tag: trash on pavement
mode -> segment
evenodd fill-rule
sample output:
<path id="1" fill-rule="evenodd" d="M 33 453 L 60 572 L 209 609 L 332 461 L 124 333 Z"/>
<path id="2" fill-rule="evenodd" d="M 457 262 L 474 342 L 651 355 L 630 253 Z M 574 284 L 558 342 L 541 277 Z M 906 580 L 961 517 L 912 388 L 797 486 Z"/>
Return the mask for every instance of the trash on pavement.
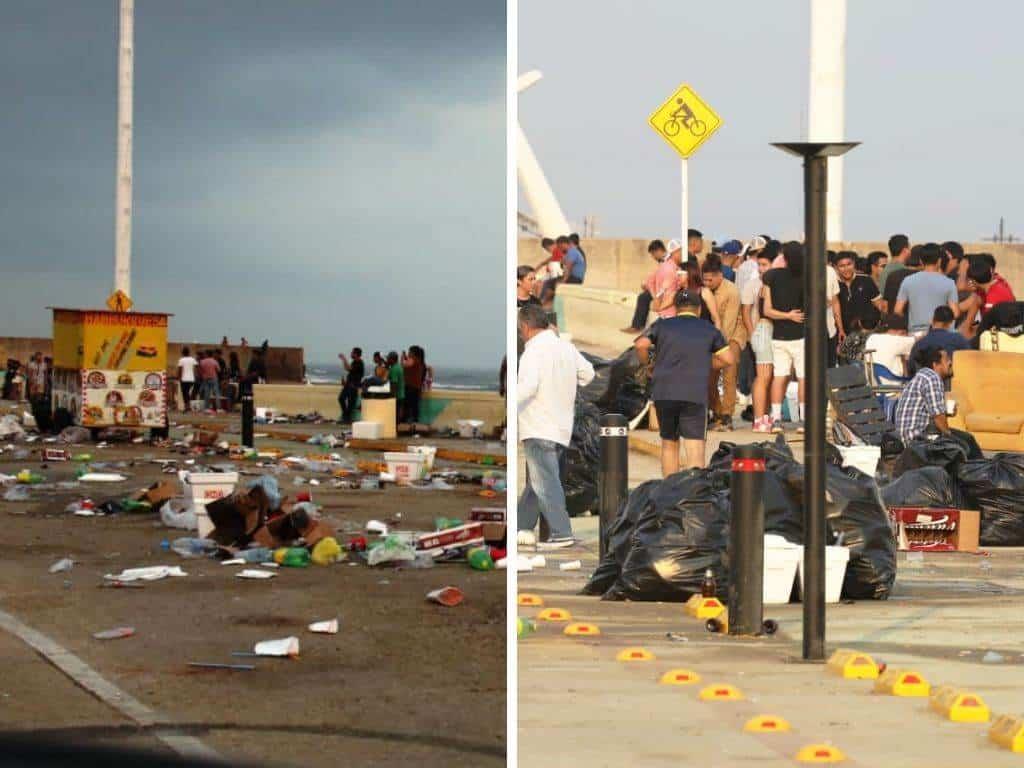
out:
<path id="1" fill-rule="evenodd" d="M 275 577 L 277 574 L 271 570 L 245 569 L 236 574 L 237 578 L 252 579 L 267 579 Z"/>
<path id="2" fill-rule="evenodd" d="M 559 564 L 559 569 L 562 571 L 568 571 L 579 570 L 582 568 L 582 564 L 580 560 L 570 561 Z"/>
<path id="3" fill-rule="evenodd" d="M 486 571 L 494 569 L 495 565 L 489 551 L 486 547 L 475 547 L 468 550 L 466 556 L 468 564 L 475 570 Z"/>
<path id="4" fill-rule="evenodd" d="M 13 502 L 25 502 L 30 500 L 30 495 L 28 489 L 23 486 L 16 485 L 9 488 L 4 492 L 3 500 Z"/>
<path id="5" fill-rule="evenodd" d="M 126 476 L 114 473 L 88 472 L 78 477 L 79 482 L 122 482 L 128 479 Z"/>
<path id="6" fill-rule="evenodd" d="M 188 575 L 178 566 L 162 566 L 157 566 L 143 567 L 123 570 L 121 573 L 113 575 L 108 574 L 103 577 L 108 580 L 126 582 L 139 581 L 153 581 L 162 579 L 168 577 L 183 577 Z"/>
<path id="7" fill-rule="evenodd" d="M 336 634 L 338 631 L 339 624 L 337 619 L 331 619 L 333 620 L 322 621 L 311 623 L 308 628 L 311 632 L 315 633 Z"/>
<path id="8" fill-rule="evenodd" d="M 426 599 L 447 607 L 453 607 L 458 605 L 464 601 L 464 595 L 462 591 L 456 587 L 452 586 L 447 586 L 442 588 L 427 592 Z"/>
<path id="9" fill-rule="evenodd" d="M 130 627 L 120 627 L 112 629 L 98 632 L 93 634 L 93 639 L 104 640 L 119 639 L 133 636 L 135 632 L 134 628 Z"/>
<path id="10" fill-rule="evenodd" d="M 186 530 L 197 530 L 197 521 L 194 509 L 186 499 L 168 499 L 160 508 L 160 517 L 163 524 L 168 527 Z"/>
<path id="11" fill-rule="evenodd" d="M 70 571 L 73 568 L 74 562 L 71 558 L 63 558 L 50 566 L 49 571 L 51 574 Z"/>
<path id="12" fill-rule="evenodd" d="M 416 550 L 408 541 L 399 536 L 389 535 L 382 540 L 373 544 L 367 552 L 367 561 L 369 565 L 373 566 L 385 563 L 414 561 L 416 557 Z"/>
<path id="13" fill-rule="evenodd" d="M 190 537 L 182 537 L 171 542 L 170 548 L 175 552 L 184 558 L 207 557 L 212 555 L 219 550 L 219 545 L 215 542 L 209 539 L 196 538 Z"/>
<path id="14" fill-rule="evenodd" d="M 253 665 L 241 664 L 212 663 L 208 662 L 188 662 L 188 666 L 194 668 L 235 671 L 253 671 L 257 668 Z"/>
<path id="15" fill-rule="evenodd" d="M 383 536 L 388 536 L 388 526 L 383 522 L 376 520 L 370 520 L 366 525 L 366 531 L 369 533 L 374 533 Z"/>
<path id="16" fill-rule="evenodd" d="M 255 644 L 253 652 L 258 656 L 288 657 L 295 658 L 299 656 L 299 638 L 292 636 L 284 638 L 272 640 L 262 641 Z"/>
<path id="17" fill-rule="evenodd" d="M 313 546 L 311 554 L 311 559 L 314 564 L 325 566 L 338 561 L 344 559 L 343 553 L 338 543 L 334 537 L 325 537 L 319 541 Z"/>

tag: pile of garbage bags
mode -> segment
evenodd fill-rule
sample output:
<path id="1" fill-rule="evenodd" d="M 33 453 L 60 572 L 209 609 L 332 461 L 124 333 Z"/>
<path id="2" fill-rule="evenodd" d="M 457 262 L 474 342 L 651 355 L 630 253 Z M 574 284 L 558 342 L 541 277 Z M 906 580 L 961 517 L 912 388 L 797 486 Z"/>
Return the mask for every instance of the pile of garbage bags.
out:
<path id="1" fill-rule="evenodd" d="M 732 444 L 723 443 L 707 470 L 685 470 L 661 481 L 648 481 L 631 492 L 608 531 L 609 549 L 583 591 L 610 600 L 684 601 L 700 590 L 707 569 L 715 575 L 720 597 L 728 593 L 728 545 L 731 511 L 729 490 Z M 827 479 L 828 498 L 827 511 L 829 543 L 841 544 L 850 550 L 850 558 L 842 593 L 849 599 L 887 599 L 896 577 L 896 547 L 885 506 L 874 479 L 858 471 L 829 465 Z M 777 534 L 794 543 L 803 543 L 803 470 L 784 441 L 763 444 L 767 457 L 765 478 L 766 532 Z"/>
<path id="2" fill-rule="evenodd" d="M 987 459 L 970 456 L 965 445 L 948 437 L 937 436 L 911 441 L 894 464 L 892 480 L 880 490 L 886 506 L 970 509 L 979 510 L 981 515 L 980 542 L 981 546 L 1024 546 L 1024 453 L 998 453 Z"/>

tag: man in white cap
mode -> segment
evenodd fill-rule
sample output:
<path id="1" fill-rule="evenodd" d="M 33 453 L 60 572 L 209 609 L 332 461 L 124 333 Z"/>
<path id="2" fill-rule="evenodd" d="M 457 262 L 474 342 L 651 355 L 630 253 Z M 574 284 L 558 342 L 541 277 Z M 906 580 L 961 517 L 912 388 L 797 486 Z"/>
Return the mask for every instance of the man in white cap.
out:
<path id="1" fill-rule="evenodd" d="M 736 286 L 742 296 L 744 284 L 750 279 L 759 276 L 759 272 L 757 260 L 758 253 L 767 246 L 767 240 L 761 236 L 754 236 L 744 246 L 740 256 L 740 263 L 736 270 Z"/>
<path id="2" fill-rule="evenodd" d="M 653 279 L 654 271 L 652 271 L 641 285 L 641 293 L 637 296 L 635 312 L 630 326 L 621 330 L 634 336 L 640 333 L 647 326 L 647 320 L 653 300 L 653 296 L 647 288 L 648 282 Z M 647 249 L 649 255 L 654 262 L 659 265 L 670 256 L 663 241 L 658 238 L 650 242 Z"/>

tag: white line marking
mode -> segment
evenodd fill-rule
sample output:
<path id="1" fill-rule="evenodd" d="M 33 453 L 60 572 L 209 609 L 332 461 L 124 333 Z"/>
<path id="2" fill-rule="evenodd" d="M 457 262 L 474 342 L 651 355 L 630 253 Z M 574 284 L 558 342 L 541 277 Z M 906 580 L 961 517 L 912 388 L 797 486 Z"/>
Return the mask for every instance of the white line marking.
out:
<path id="1" fill-rule="evenodd" d="M 30 627 L 11 614 L 0 610 L 0 627 L 23 641 L 82 688 L 132 721 L 145 728 L 161 725 L 168 727 L 152 731 L 154 737 L 182 756 L 215 760 L 222 759 L 215 751 L 198 739 L 174 730 L 174 724 L 170 719 L 146 706 L 105 679 L 82 660 L 47 636 Z"/>

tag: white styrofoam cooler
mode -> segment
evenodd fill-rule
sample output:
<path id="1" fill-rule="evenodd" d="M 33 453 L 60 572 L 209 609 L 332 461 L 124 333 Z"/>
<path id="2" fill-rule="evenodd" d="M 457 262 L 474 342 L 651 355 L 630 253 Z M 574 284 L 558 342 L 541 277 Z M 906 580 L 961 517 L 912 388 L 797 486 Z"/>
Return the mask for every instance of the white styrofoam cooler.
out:
<path id="1" fill-rule="evenodd" d="M 236 472 L 221 472 L 204 473 L 180 471 L 179 476 L 184 496 L 191 500 L 196 516 L 199 537 L 205 537 L 212 531 L 214 527 L 208 516 L 205 508 L 206 504 L 231 494 L 238 482 L 240 475 Z"/>
<path id="2" fill-rule="evenodd" d="M 788 604 L 796 577 L 797 569 L 803 553 L 803 547 L 789 542 L 782 536 L 771 534 L 765 534 L 764 542 L 763 604 L 768 605 Z"/>
<path id="3" fill-rule="evenodd" d="M 825 599 L 826 603 L 839 603 L 841 596 L 842 587 L 850 555 L 849 548 L 838 546 L 826 546 L 826 570 Z M 798 575 L 801 592 L 803 594 L 803 579 L 802 546 L 801 548 L 801 556 L 798 568 Z"/>
<path id="4" fill-rule="evenodd" d="M 356 439 L 365 439 L 376 440 L 381 438 L 382 430 L 382 426 L 379 422 L 365 421 L 359 421 L 352 424 L 352 436 Z"/>
<path id="5" fill-rule="evenodd" d="M 474 438 L 480 436 L 480 431 L 485 422 L 481 420 L 469 419 L 456 420 L 456 424 L 461 437 L 466 438 Z"/>
<path id="6" fill-rule="evenodd" d="M 396 483 L 403 484 L 422 479 L 425 473 L 426 456 L 420 453 L 398 452 L 385 452 L 383 457 L 387 467 L 387 473 L 394 476 Z"/>

